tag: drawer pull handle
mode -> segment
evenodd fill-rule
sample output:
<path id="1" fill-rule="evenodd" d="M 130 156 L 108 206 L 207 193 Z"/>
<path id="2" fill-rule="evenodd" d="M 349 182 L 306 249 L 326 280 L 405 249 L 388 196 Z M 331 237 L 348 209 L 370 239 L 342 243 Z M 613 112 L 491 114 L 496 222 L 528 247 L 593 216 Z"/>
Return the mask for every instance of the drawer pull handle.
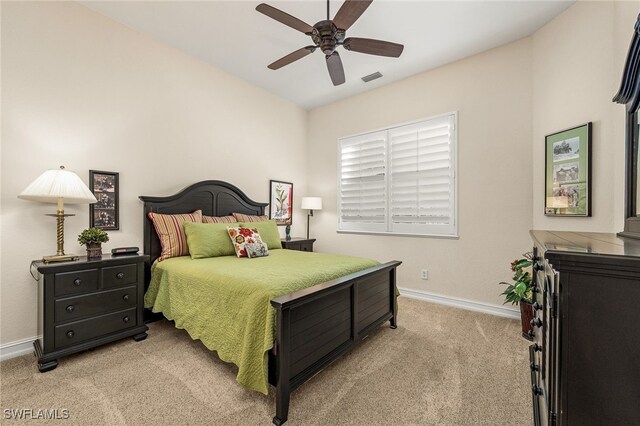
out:
<path id="1" fill-rule="evenodd" d="M 527 335 L 532 339 L 536 338 L 535 337 L 535 333 L 532 331 L 528 331 Z"/>
<path id="2" fill-rule="evenodd" d="M 535 343 L 534 342 L 533 347 L 534 352 L 542 352 L 542 346 L 537 343 Z"/>
<path id="3" fill-rule="evenodd" d="M 543 393 L 542 389 L 538 386 L 537 385 L 533 385 L 532 387 L 532 391 L 534 395 L 542 395 Z"/>
<path id="4" fill-rule="evenodd" d="M 77 286 L 81 285 L 82 281 L 80 278 L 76 278 L 73 282 L 74 285 Z"/>
<path id="5" fill-rule="evenodd" d="M 543 305 L 537 302 L 536 301 L 533 305 L 533 309 L 536 310 L 541 310 L 543 309 Z"/>
<path id="6" fill-rule="evenodd" d="M 126 317 L 123 317 L 123 322 L 127 323 L 131 320 L 130 319 L 128 316 L 124 316 Z"/>
<path id="7" fill-rule="evenodd" d="M 535 262 L 533 266 L 534 271 L 540 271 L 544 270 L 544 264 L 540 262 Z"/>
<path id="8" fill-rule="evenodd" d="M 119 279 L 123 279 L 125 275 L 124 272 L 120 272 L 116 274 L 116 278 Z"/>
<path id="9" fill-rule="evenodd" d="M 129 296 L 128 294 L 124 294 L 122 298 L 124 301 L 128 301 L 129 300 Z"/>
<path id="10" fill-rule="evenodd" d="M 539 371 L 539 366 L 533 362 L 532 363 L 531 361 L 530 366 L 531 371 Z"/>
<path id="11" fill-rule="evenodd" d="M 542 327 L 543 323 L 543 321 L 541 319 L 537 318 L 530 321 L 530 324 L 535 327 Z"/>
<path id="12" fill-rule="evenodd" d="M 68 305 L 66 308 L 66 311 L 70 313 L 72 313 L 75 309 L 76 308 L 72 305 Z"/>
<path id="13" fill-rule="evenodd" d="M 71 330 L 67 332 L 66 335 L 69 338 L 73 338 L 75 334 L 73 330 Z"/>

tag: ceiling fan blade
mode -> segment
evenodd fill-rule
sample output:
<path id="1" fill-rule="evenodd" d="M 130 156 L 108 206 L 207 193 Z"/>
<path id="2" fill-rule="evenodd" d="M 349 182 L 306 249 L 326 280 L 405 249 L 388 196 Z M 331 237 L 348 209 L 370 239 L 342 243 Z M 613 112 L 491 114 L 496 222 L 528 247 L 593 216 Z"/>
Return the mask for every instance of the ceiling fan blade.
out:
<path id="1" fill-rule="evenodd" d="M 364 12 L 369 6 L 372 0 L 346 0 L 336 14 L 333 21 L 336 27 L 343 30 L 347 30 Z"/>
<path id="2" fill-rule="evenodd" d="M 326 56 L 326 60 L 329 73 L 334 86 L 342 85 L 345 81 L 344 69 L 338 52 L 334 52 L 330 55 Z"/>
<path id="3" fill-rule="evenodd" d="M 402 54 L 404 47 L 403 45 L 395 43 L 373 39 L 352 37 L 354 38 L 346 38 L 343 44 L 344 48 L 351 51 L 381 56 L 398 57 Z"/>
<path id="4" fill-rule="evenodd" d="M 315 51 L 315 46 L 308 46 L 297 50 L 279 59 L 268 66 L 269 69 L 276 70 L 282 67 L 302 58 Z"/>
<path id="5" fill-rule="evenodd" d="M 292 28 L 307 34 L 311 33 L 313 31 L 313 27 L 297 18 L 294 17 L 278 9 L 264 3 L 257 5 L 256 10 L 261 13 Z"/>

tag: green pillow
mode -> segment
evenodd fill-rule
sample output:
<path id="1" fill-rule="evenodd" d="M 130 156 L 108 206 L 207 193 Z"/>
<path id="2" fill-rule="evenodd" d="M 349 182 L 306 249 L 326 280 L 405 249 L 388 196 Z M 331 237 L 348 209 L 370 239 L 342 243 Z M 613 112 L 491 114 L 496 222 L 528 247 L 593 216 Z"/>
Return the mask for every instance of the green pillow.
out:
<path id="1" fill-rule="evenodd" d="M 281 249 L 282 247 L 281 241 L 276 222 L 275 220 L 266 220 L 268 221 L 250 222 L 241 223 L 241 226 L 248 228 L 256 228 L 263 242 L 267 244 L 267 248 L 270 250 L 275 249 Z"/>
<path id="2" fill-rule="evenodd" d="M 235 250 L 227 232 L 227 226 L 235 227 L 240 225 L 237 223 L 190 223 L 184 222 L 184 228 L 191 258 L 194 259 L 223 256 L 235 255 Z"/>

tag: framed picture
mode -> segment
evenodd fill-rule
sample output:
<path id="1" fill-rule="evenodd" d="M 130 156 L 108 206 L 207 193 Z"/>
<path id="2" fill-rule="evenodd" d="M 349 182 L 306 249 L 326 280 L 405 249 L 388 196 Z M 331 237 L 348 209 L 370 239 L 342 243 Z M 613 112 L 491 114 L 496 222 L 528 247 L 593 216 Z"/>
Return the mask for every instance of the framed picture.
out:
<path id="1" fill-rule="evenodd" d="M 570 216 L 587 217 L 591 216 L 591 144 L 592 122 L 583 125 L 545 136 L 545 216 Z"/>
<path id="2" fill-rule="evenodd" d="M 119 230 L 119 174 L 114 172 L 90 170 L 89 175 L 90 188 L 98 202 L 94 204 L 90 204 L 90 227 L 95 227 L 107 230 Z"/>
<path id="3" fill-rule="evenodd" d="M 269 218 L 276 220 L 277 226 L 292 225 L 293 188 L 293 183 L 271 180 L 270 181 L 270 201 Z"/>

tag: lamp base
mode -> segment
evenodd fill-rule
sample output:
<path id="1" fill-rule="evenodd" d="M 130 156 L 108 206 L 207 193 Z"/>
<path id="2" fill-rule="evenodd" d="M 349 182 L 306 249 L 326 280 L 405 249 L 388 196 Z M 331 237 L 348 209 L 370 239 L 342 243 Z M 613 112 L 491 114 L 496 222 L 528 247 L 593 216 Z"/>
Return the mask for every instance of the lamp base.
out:
<path id="1" fill-rule="evenodd" d="M 71 261 L 75 261 L 79 260 L 79 256 L 77 255 L 53 255 L 49 256 L 44 256 L 42 260 L 45 263 L 66 262 Z"/>

